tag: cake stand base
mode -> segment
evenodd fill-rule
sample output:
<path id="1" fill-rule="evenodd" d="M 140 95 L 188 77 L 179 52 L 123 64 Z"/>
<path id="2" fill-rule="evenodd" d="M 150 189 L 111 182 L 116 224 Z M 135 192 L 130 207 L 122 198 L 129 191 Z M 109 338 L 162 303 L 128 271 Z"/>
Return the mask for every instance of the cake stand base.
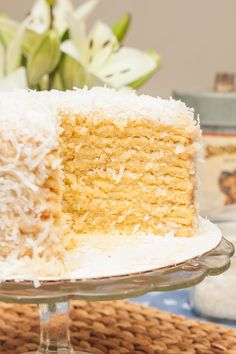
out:
<path id="1" fill-rule="evenodd" d="M 70 342 L 70 337 L 69 328 L 70 324 L 69 309 L 69 301 L 64 302 L 58 302 L 46 304 L 38 304 L 39 311 L 40 325 L 40 346 L 36 352 L 30 352 L 24 354 L 90 354 L 87 352 L 76 352 L 74 351 Z"/>

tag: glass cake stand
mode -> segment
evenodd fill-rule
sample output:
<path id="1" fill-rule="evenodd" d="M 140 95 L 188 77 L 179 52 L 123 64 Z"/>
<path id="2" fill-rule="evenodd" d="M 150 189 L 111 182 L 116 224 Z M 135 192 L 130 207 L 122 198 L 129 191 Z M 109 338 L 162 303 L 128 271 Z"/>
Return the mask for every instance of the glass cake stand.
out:
<path id="1" fill-rule="evenodd" d="M 70 343 L 69 328 L 70 323 L 69 316 L 69 301 L 72 299 L 81 299 L 90 301 L 111 300 L 120 299 L 139 296 L 152 291 L 165 291 L 172 290 L 194 286 L 200 282 L 208 275 L 217 275 L 227 270 L 230 265 L 230 258 L 234 252 L 234 248 L 232 244 L 223 238 L 218 246 L 212 250 L 202 255 L 179 264 L 175 265 L 148 271 L 118 276 L 88 279 L 42 281 L 39 287 L 35 287 L 34 283 L 30 281 L 18 281 L 10 280 L 0 283 L 0 301 L 16 303 L 37 303 L 39 308 L 41 333 L 40 340 L 40 345 L 38 351 L 31 354 L 75 354 Z M 83 351 L 76 354 L 85 354 Z"/>

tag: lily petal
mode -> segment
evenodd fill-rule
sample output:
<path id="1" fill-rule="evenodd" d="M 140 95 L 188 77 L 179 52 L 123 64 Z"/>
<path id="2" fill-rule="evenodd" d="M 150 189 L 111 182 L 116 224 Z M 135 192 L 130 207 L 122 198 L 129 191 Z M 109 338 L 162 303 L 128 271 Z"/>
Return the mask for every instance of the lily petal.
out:
<path id="1" fill-rule="evenodd" d="M 3 78 L 5 69 L 5 50 L 4 46 L 0 41 L 0 81 Z"/>
<path id="2" fill-rule="evenodd" d="M 88 37 L 87 44 L 87 63 L 89 71 L 93 72 L 99 69 L 107 61 L 109 57 L 119 46 L 118 41 L 116 37 L 113 33 L 111 28 L 105 24 L 101 22 L 97 22 L 91 31 Z"/>
<path id="3" fill-rule="evenodd" d="M 67 16 L 68 25 L 70 33 L 70 37 L 74 42 L 75 43 L 80 54 L 80 63 L 85 66 L 86 64 L 86 60 L 87 54 L 86 56 L 87 47 L 86 38 L 85 21 L 89 15 L 98 3 L 98 0 L 90 0 L 85 3 L 77 8 L 74 13 L 70 13 L 70 16 Z"/>
<path id="4" fill-rule="evenodd" d="M 39 34 L 43 33 L 49 28 L 50 24 L 50 8 L 48 3 L 44 0 L 37 0 L 31 11 L 31 20 L 28 26 L 28 28 L 34 31 Z"/>
<path id="5" fill-rule="evenodd" d="M 57 0 L 56 5 L 54 9 L 54 27 L 59 34 L 62 35 L 68 28 L 68 19 L 71 13 L 72 15 L 74 11 L 74 9 L 70 0 Z"/>
<path id="6" fill-rule="evenodd" d="M 156 63 L 156 67 L 147 74 L 143 76 L 131 83 L 129 83 L 129 87 L 136 90 L 145 84 L 153 75 L 160 67 L 161 65 L 161 59 L 159 55 L 154 50 L 151 50 L 147 51 L 147 54 L 152 57 L 155 61 Z"/>
<path id="7" fill-rule="evenodd" d="M 85 22 L 81 21 L 76 18 L 75 14 L 70 15 L 69 25 L 70 37 L 76 46 L 80 57 L 80 61 L 84 66 L 86 63 L 86 37 Z"/>
<path id="8" fill-rule="evenodd" d="M 27 83 L 26 72 L 25 68 L 21 67 L 19 68 L 6 77 L 0 80 L 0 90 L 4 90 L 21 89 L 26 89 L 27 87 Z"/>
<path id="9" fill-rule="evenodd" d="M 98 77 L 111 86 L 118 88 L 126 86 L 131 83 L 147 74 L 156 68 L 156 61 L 152 57 L 145 53 L 136 49 L 131 48 L 127 47 L 123 47 L 117 52 L 111 55 L 109 59 L 101 69 L 96 73 Z"/>
<path id="10" fill-rule="evenodd" d="M 26 29 L 29 23 L 30 19 L 28 16 L 21 24 L 18 29 L 13 39 L 9 44 L 6 54 L 6 73 L 9 74 L 20 66 L 21 62 L 22 47 L 22 43 L 25 32 Z"/>
<path id="11" fill-rule="evenodd" d="M 97 5 L 99 1 L 100 0 L 90 0 L 86 2 L 78 7 L 77 8 L 75 11 L 75 15 L 77 19 L 81 21 L 85 21 L 87 18 L 95 8 Z"/>
<path id="12" fill-rule="evenodd" d="M 19 25 L 18 24 L 18 23 L 12 20 L 5 15 L 3 14 L 1 14 L 0 19 L 0 38 L 5 47 L 7 47 L 9 43 L 14 37 Z"/>
<path id="13" fill-rule="evenodd" d="M 74 59 L 80 63 L 81 63 L 81 59 L 80 52 L 76 45 L 75 45 L 73 41 L 69 40 L 65 40 L 67 41 L 62 42 L 60 47 L 61 51 Z"/>

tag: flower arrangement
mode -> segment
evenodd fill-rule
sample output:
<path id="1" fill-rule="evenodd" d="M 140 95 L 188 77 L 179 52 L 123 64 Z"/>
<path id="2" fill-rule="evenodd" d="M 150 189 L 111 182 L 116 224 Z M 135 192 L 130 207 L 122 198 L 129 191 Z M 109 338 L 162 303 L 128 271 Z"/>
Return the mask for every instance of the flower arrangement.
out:
<path id="1" fill-rule="evenodd" d="M 75 9 L 70 0 L 37 0 L 27 17 L 19 24 L 0 11 L 0 89 L 27 88 L 38 90 L 45 90 L 56 89 L 63 90 L 84 86 L 105 85 L 116 88 L 130 87 L 135 89 L 141 86 L 160 66 L 160 57 L 155 51 L 151 50 L 144 52 L 134 48 L 124 46 L 123 42 L 130 26 L 131 16 L 127 14 L 117 21 L 112 28 L 99 20 L 87 33 L 86 26 L 86 19 L 95 8 L 100 0 L 89 0 Z"/>

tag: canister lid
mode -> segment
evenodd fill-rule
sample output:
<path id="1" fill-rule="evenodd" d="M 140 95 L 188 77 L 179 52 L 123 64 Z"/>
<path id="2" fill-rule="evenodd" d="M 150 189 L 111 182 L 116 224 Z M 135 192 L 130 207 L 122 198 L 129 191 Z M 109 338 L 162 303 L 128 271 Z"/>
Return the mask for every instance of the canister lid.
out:
<path id="1" fill-rule="evenodd" d="M 173 91 L 173 98 L 182 100 L 188 106 L 194 108 L 196 117 L 199 113 L 201 124 L 209 126 L 236 127 L 236 92 L 225 93 L 219 92 L 191 92 Z"/>

